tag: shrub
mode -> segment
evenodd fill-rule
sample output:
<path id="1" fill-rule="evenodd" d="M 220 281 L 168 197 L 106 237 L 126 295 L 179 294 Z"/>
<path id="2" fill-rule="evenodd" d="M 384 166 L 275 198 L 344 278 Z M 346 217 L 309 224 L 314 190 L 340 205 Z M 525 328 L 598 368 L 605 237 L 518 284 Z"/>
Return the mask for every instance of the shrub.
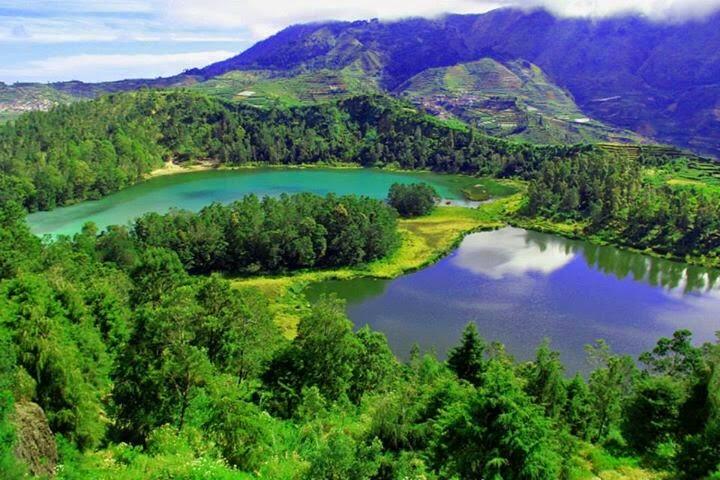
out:
<path id="1" fill-rule="evenodd" d="M 391 186 L 389 191 L 388 202 L 403 217 L 412 217 L 423 216 L 431 213 L 439 197 L 437 191 L 432 187 L 423 183 L 411 184 L 405 185 L 396 183 Z"/>

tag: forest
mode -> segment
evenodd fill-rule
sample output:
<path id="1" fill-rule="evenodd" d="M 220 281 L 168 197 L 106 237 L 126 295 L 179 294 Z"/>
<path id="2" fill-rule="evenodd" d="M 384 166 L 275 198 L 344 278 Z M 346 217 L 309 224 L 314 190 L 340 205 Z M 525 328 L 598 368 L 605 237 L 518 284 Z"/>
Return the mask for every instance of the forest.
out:
<path id="1" fill-rule="evenodd" d="M 359 163 L 365 166 L 384 166 L 489 175 L 517 175 L 525 177 L 538 169 L 543 160 L 569 156 L 594 148 L 589 146 L 536 146 L 491 138 L 465 126 L 450 124 L 420 113 L 397 100 L 382 96 L 360 96 L 334 103 L 304 107 L 263 109 L 224 102 L 187 91 L 145 91 L 106 96 L 94 101 L 58 107 L 50 112 L 34 112 L 0 127 L 0 200 L 14 200 L 21 203 L 30 211 L 51 209 L 87 199 L 95 199 L 134 183 L 169 159 L 178 162 L 212 159 L 228 165 L 269 164 Z"/>
<path id="2" fill-rule="evenodd" d="M 560 221 L 583 222 L 587 233 L 596 234 L 613 243 L 670 255 L 678 258 L 698 258 L 716 264 L 720 256 L 720 189 L 701 184 L 681 184 L 658 183 L 647 177 L 642 162 L 619 156 L 605 156 L 588 154 L 544 164 L 528 186 L 528 198 L 525 215 L 548 218 Z"/>
<path id="3" fill-rule="evenodd" d="M 634 361 L 601 341 L 589 347 L 590 375 L 567 378 L 557 352 L 542 342 L 533 361 L 515 362 L 501 345 L 483 341 L 471 323 L 444 362 L 429 352 L 412 351 L 407 362 L 398 362 L 383 335 L 366 328 L 354 331 L 341 302 L 331 296 L 314 304 L 302 318 L 292 341 L 282 336 L 273 321 L 267 297 L 252 289 L 236 291 L 220 276 L 191 276 L 175 250 L 149 244 L 134 255 L 110 255 L 106 236 L 89 227 L 77 235 L 46 243 L 29 233 L 19 204 L 3 203 L 0 219 L 0 399 L 0 467 L 8 479 L 22 478 L 23 468 L 11 453 L 13 433 L 9 417 L 13 404 L 37 403 L 44 410 L 60 451 L 59 479 L 220 478 L 396 479 L 485 478 L 530 479 L 590 478 L 592 465 L 612 465 L 628 462 L 684 479 L 719 478 L 720 454 L 720 343 L 693 346 L 690 332 L 680 331 Z M 334 199 L 287 197 L 288 206 L 305 199 L 320 206 Z"/>
<path id="4" fill-rule="evenodd" d="M 586 348 L 591 371 L 570 377 L 549 341 L 541 342 L 532 361 L 515 361 L 502 345 L 483 340 L 471 322 L 445 360 L 416 348 L 400 362 L 382 334 L 365 327 L 355 331 L 340 300 L 329 296 L 304 309 L 292 339 L 275 324 L 271 298 L 252 288 L 235 289 L 224 275 L 265 275 L 304 269 L 359 265 L 388 255 L 398 244 L 397 217 L 428 214 L 437 194 L 422 186 L 393 187 L 387 203 L 362 197 L 300 194 L 268 200 L 250 196 L 229 205 L 213 204 L 196 213 L 183 211 L 146 215 L 128 225 L 99 230 L 90 223 L 79 234 L 42 240 L 31 233 L 25 221 L 26 212 L 97 198 L 139 181 L 166 161 L 189 162 L 208 158 L 227 164 L 344 162 L 513 178 L 528 186 L 519 216 L 581 225 L 584 232 L 619 244 L 668 254 L 716 259 L 720 251 L 720 202 L 714 189 L 690 182 L 668 183 L 650 175 L 674 162 L 670 158 L 611 155 L 593 146 L 535 146 L 485 137 L 472 129 L 422 115 L 395 100 L 370 95 L 312 107 L 260 109 L 222 102 L 188 92 L 139 91 L 27 115 L 0 128 L 0 470 L 8 480 L 23 479 L 27 469 L 14 453 L 17 430 L 12 418 L 17 409 L 39 404 L 54 436 L 59 464 L 57 479 L 407 479 L 591 479 L 601 470 L 643 468 L 660 478 L 720 479 L 720 341 L 696 346 L 689 331 L 680 330 L 637 359 L 616 353 L 602 340 Z"/>
<path id="5" fill-rule="evenodd" d="M 399 245 L 395 211 L 383 202 L 365 197 L 329 195 L 325 197 L 308 194 L 298 194 L 290 196 L 283 195 L 278 198 L 249 196 L 228 205 L 214 203 L 197 213 L 176 210 L 164 215 L 149 213 L 136 220 L 130 229 L 131 250 L 120 248 L 129 234 L 123 227 L 115 227 L 101 235 L 99 241 L 107 251 L 104 257 L 123 257 L 155 247 L 164 248 L 175 252 L 186 269 L 191 273 L 225 272 L 234 274 L 253 273 L 274 273 L 305 268 L 350 266 L 368 262 L 385 256 Z"/>
<path id="6" fill-rule="evenodd" d="M 434 208 L 440 197 L 436 190 L 432 187 L 424 183 L 404 185 L 396 183 L 391 186 L 388 195 L 388 204 L 396 210 L 400 216 L 407 218 L 428 215 Z"/>

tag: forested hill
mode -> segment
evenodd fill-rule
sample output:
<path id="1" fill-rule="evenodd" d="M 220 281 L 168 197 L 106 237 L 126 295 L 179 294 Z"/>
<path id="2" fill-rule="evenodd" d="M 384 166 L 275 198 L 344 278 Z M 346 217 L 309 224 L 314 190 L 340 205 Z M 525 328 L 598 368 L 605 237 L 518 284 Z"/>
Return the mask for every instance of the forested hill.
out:
<path id="1" fill-rule="evenodd" d="M 259 101 L 282 99 L 311 102 L 369 92 L 383 92 L 413 98 L 429 111 L 466 120 L 494 135 L 504 134 L 559 143 L 581 139 L 640 142 L 647 138 L 720 157 L 720 56 L 719 12 L 701 21 L 662 23 L 633 15 L 605 19 L 559 18 L 544 10 L 499 9 L 481 15 L 447 15 L 433 20 L 419 18 L 387 21 L 326 22 L 291 26 L 230 59 L 167 78 L 130 80 L 93 84 L 74 82 L 16 85 L 0 88 L 0 120 L 31 109 L 45 109 L 54 104 L 147 87 L 162 88 L 195 86 L 208 92 L 246 102 L 253 92 Z M 491 119 L 505 115 L 499 126 L 512 125 L 505 133 Z M 512 80 L 498 91 L 497 76 Z M 522 76 L 524 83 L 518 86 L 512 75 Z"/>
<path id="2" fill-rule="evenodd" d="M 274 164 L 292 164 L 326 162 L 356 162 L 368 166 L 396 165 L 405 168 L 425 168 L 441 171 L 524 176 L 537 170 L 544 160 L 570 156 L 594 148 L 589 146 L 536 146 L 488 137 L 459 124 L 446 122 L 420 113 L 403 102 L 382 96 L 360 96 L 329 104 L 290 108 L 261 109 L 225 102 L 185 90 L 166 91 L 144 90 L 107 96 L 97 100 L 58 107 L 49 112 L 32 112 L 0 128 L 0 200 L 17 200 L 30 210 L 45 209 L 102 196 L 134 183 L 167 160 L 183 161 L 209 159 L 234 165 L 256 162 Z"/>
<path id="3" fill-rule="evenodd" d="M 446 67 L 489 58 L 504 62 L 516 60 L 529 61 L 541 68 L 555 84 L 568 90 L 584 112 L 596 119 L 677 145 L 716 155 L 720 154 L 720 125 L 717 121 L 717 106 L 720 101 L 720 36 L 717 26 L 720 21 L 720 13 L 701 21 L 658 24 L 646 18 L 627 16 L 599 20 L 583 18 L 558 18 L 543 10 L 532 12 L 509 9 L 501 9 L 478 15 L 450 15 L 436 19 L 409 19 L 392 22 L 370 21 L 321 23 L 289 27 L 237 56 L 189 73 L 208 78 L 236 70 L 273 70 L 286 72 L 324 69 L 361 68 L 370 76 L 377 76 L 386 90 L 392 90 L 415 75 L 435 67 Z"/>

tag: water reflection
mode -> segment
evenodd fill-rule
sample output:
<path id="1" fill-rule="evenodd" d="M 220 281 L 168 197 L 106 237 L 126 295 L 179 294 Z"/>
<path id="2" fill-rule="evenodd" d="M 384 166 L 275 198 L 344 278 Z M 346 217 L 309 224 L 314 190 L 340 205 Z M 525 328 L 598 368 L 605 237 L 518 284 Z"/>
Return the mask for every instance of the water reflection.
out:
<path id="1" fill-rule="evenodd" d="M 573 256 L 561 242 L 555 242 L 543 237 L 533 237 L 531 233 L 521 229 L 511 228 L 505 228 L 500 230 L 470 235 L 462 243 L 452 261 L 457 266 L 468 270 L 476 274 L 481 274 L 493 279 L 500 279 L 509 276 L 523 276 L 533 271 L 547 275 L 571 262 Z"/>
<path id="2" fill-rule="evenodd" d="M 519 229 L 508 228 L 468 236 L 456 251 L 447 258 L 420 271 L 389 281 L 364 279 L 330 282 L 310 287 L 307 292 L 311 300 L 323 293 L 334 293 L 348 300 L 348 314 L 358 327 L 367 324 L 386 334 L 396 354 L 404 358 L 415 342 L 425 349 L 435 349 L 441 356 L 457 342 L 464 324 L 474 320 L 485 339 L 502 342 L 520 360 L 531 358 L 544 337 L 552 339 L 552 347 L 560 351 L 569 373 L 586 370 L 584 346 L 600 338 L 606 339 L 616 351 L 634 355 L 650 350 L 661 336 L 670 336 L 677 329 L 686 328 L 694 332 L 696 342 L 713 341 L 715 331 L 720 330 L 720 293 L 717 270 L 709 270 L 604 246 L 599 246 Z"/>
<path id="3" fill-rule="evenodd" d="M 701 267 L 635 253 L 617 248 L 566 239 L 556 236 L 511 227 L 493 231 L 470 235 L 462 243 L 452 261 L 455 266 L 492 279 L 524 276 L 532 273 L 548 275 L 564 267 L 579 255 L 592 268 L 621 280 L 628 278 L 683 293 L 710 291 L 717 287 L 720 279 L 720 270 Z"/>
<path id="4" fill-rule="evenodd" d="M 344 299 L 349 306 L 363 301 L 368 298 L 380 296 L 384 294 L 391 280 L 384 279 L 362 278 L 350 281 L 346 280 L 330 280 L 310 285 L 305 292 L 306 296 L 309 300 L 314 301 L 325 295 L 335 294 L 339 297 Z"/>
<path id="5" fill-rule="evenodd" d="M 635 253 L 620 249 L 577 242 L 570 242 L 574 252 L 581 254 L 589 266 L 596 268 L 604 273 L 611 274 L 620 279 L 629 277 L 636 281 L 642 281 L 654 286 L 662 287 L 671 290 L 679 290 L 685 293 L 708 291 L 717 288 L 720 277 L 720 270 L 707 268 Z"/>

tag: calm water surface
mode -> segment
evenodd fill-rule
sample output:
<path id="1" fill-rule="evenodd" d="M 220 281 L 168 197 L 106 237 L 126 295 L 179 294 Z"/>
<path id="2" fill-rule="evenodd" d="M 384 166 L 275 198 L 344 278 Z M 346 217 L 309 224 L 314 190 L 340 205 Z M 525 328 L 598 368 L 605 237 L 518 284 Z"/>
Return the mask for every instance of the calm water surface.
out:
<path id="1" fill-rule="evenodd" d="M 334 293 L 348 301 L 348 315 L 359 326 L 367 324 L 386 334 L 397 356 L 406 357 L 415 341 L 424 349 L 435 349 L 441 357 L 456 343 L 465 324 L 474 320 L 485 339 L 503 342 L 518 360 L 530 359 L 544 337 L 551 339 L 551 346 L 559 351 L 570 372 L 586 370 L 584 346 L 600 338 L 606 339 L 615 351 L 635 355 L 652 348 L 659 337 L 671 335 L 678 328 L 689 328 L 699 342 L 713 340 L 715 331 L 720 330 L 720 271 L 703 269 L 620 250 L 514 228 L 469 235 L 453 254 L 438 263 L 423 270 L 391 281 L 365 279 L 327 282 L 309 287 L 308 296 L 313 299 L 324 293 Z"/>
<path id="2" fill-rule="evenodd" d="M 690 328 L 698 341 L 712 340 L 715 331 L 720 329 L 720 272 L 657 259 L 616 249 L 513 228 L 470 235 L 452 255 L 421 271 L 390 281 L 364 279 L 318 284 L 307 290 L 311 299 L 325 293 L 335 293 L 348 300 L 348 313 L 357 325 L 367 324 L 385 333 L 398 356 L 406 356 L 414 342 L 443 356 L 449 347 L 455 344 L 465 323 L 475 321 L 484 338 L 503 342 L 518 359 L 529 359 L 543 337 L 548 337 L 572 371 L 585 369 L 583 346 L 599 338 L 607 339 L 616 351 L 636 355 L 651 348 L 660 336 L 667 336 L 679 328 Z M 214 201 L 229 202 L 251 193 L 274 196 L 294 192 L 361 194 L 384 199 L 391 183 L 429 182 L 446 198 L 459 199 L 467 178 L 419 173 L 399 173 L 376 170 L 268 169 L 200 172 L 156 178 L 99 200 L 30 215 L 28 221 L 36 234 L 73 234 L 87 221 L 93 221 L 101 228 L 111 224 L 123 224 L 148 211 L 164 212 L 173 207 L 196 210 Z"/>
<path id="3" fill-rule="evenodd" d="M 392 183 L 409 183 L 422 181 L 433 185 L 442 197 L 453 200 L 462 200 L 461 189 L 469 180 L 465 177 L 418 172 L 414 173 L 391 172 L 373 169 L 249 169 L 245 170 L 224 170 L 188 173 L 154 178 L 96 201 L 88 201 L 47 212 L 36 212 L 27 217 L 34 234 L 73 234 L 79 232 L 84 222 L 93 221 L 101 228 L 114 224 L 124 224 L 148 211 L 165 212 L 172 208 L 197 210 L 213 202 L 230 202 L 252 193 L 262 196 L 277 196 L 283 193 L 310 192 L 321 194 L 333 193 L 342 194 L 360 194 L 378 198 L 385 198 Z"/>

